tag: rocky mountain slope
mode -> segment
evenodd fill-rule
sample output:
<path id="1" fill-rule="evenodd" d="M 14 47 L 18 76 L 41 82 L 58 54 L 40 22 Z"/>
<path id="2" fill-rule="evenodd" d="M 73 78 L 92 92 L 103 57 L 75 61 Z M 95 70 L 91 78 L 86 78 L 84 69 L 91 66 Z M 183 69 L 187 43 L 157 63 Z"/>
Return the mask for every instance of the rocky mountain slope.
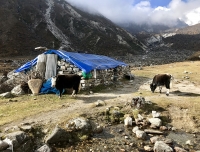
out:
<path id="1" fill-rule="evenodd" d="M 172 47 L 172 48 L 177 49 L 185 49 L 189 50 L 198 51 L 200 50 L 200 24 L 196 24 L 196 25 L 191 26 L 181 29 L 179 29 L 173 32 L 176 33 L 173 36 L 167 37 L 164 39 L 163 38 L 164 42 L 173 44 Z"/>
<path id="2" fill-rule="evenodd" d="M 35 47 L 42 46 L 52 49 L 63 49 L 69 51 L 78 51 L 90 53 L 109 55 L 119 55 L 143 53 L 144 45 L 128 32 L 114 24 L 109 20 L 100 15 L 94 15 L 83 12 L 73 7 L 64 0 L 25 0 L 0 0 L 0 5 L 0 57 L 30 56 L 42 53 L 34 50 Z"/>

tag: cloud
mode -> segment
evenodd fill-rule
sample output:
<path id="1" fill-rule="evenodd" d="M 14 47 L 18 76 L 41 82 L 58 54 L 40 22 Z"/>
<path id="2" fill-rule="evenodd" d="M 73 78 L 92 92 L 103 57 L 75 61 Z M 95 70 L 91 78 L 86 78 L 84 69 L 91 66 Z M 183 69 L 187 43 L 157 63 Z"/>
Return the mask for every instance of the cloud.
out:
<path id="1" fill-rule="evenodd" d="M 171 0 L 171 1 L 168 5 L 164 7 L 159 6 L 155 8 L 152 7 L 150 1 L 153 1 L 151 0 L 141 0 L 137 3 L 136 4 L 136 0 L 65 0 L 68 2 L 72 5 L 90 13 L 99 13 L 101 14 L 112 21 L 116 23 L 134 23 L 141 24 L 145 23 L 158 24 L 162 24 L 170 26 L 173 26 L 177 24 L 177 20 L 179 19 L 185 22 L 190 25 L 194 25 L 195 24 L 200 23 L 200 18 L 199 20 L 200 12 L 200 0 Z"/>

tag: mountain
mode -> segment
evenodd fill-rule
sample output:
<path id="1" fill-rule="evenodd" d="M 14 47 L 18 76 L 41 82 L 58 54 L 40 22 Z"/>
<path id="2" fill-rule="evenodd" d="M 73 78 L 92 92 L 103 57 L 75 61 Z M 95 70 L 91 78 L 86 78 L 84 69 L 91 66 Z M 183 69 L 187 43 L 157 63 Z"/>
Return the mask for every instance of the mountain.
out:
<path id="1" fill-rule="evenodd" d="M 94 15 L 84 12 L 72 6 L 64 0 L 1 0 L 0 3 L 0 54 L 1 57 L 28 56 L 32 56 L 42 53 L 34 50 L 35 47 L 42 46 L 52 49 L 62 49 L 68 51 L 92 53 L 112 56 L 115 55 L 140 54 L 144 52 L 145 46 L 135 37 L 123 29 L 101 15 L 98 14 Z"/>
<path id="2" fill-rule="evenodd" d="M 135 34 L 139 41 L 146 45 L 148 47 L 148 51 L 150 49 L 156 48 L 156 49 L 164 46 L 172 49 L 176 52 L 176 50 L 180 50 L 178 51 L 185 50 L 189 50 L 192 52 L 200 51 L 200 24 L 196 24 L 196 25 L 179 28 L 172 28 L 160 30 L 157 34 L 157 32 L 153 32 L 141 31 Z"/>
<path id="3" fill-rule="evenodd" d="M 188 27 L 188 25 L 182 21 L 178 20 L 177 21 L 177 25 L 173 26 L 168 26 L 161 24 L 139 24 L 129 23 L 119 24 L 119 26 L 125 29 L 129 32 L 134 35 L 137 35 L 141 33 L 152 33 L 156 34 L 161 33 L 164 31 L 168 30 L 177 29 Z"/>
<path id="4" fill-rule="evenodd" d="M 191 26 L 176 30 L 177 31 L 173 31 L 174 34 L 171 36 L 167 37 L 162 40 L 166 43 L 174 44 L 172 46 L 172 48 L 177 49 L 184 49 L 196 51 L 200 51 L 200 24 L 196 24 L 196 25 Z"/>

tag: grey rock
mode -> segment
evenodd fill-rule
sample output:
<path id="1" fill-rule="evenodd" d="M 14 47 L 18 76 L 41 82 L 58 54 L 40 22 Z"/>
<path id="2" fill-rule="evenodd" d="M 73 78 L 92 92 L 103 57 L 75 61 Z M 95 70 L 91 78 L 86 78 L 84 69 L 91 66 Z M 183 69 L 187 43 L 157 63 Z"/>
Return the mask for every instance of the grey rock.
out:
<path id="1" fill-rule="evenodd" d="M 18 85 L 14 87 L 11 91 L 12 94 L 17 95 L 24 95 L 26 93 L 22 90 L 21 85 Z"/>
<path id="2" fill-rule="evenodd" d="M 161 119 L 157 118 L 150 118 L 148 119 L 150 123 L 158 127 L 160 127 L 162 123 Z"/>
<path id="3" fill-rule="evenodd" d="M 140 129 L 139 128 L 138 126 L 135 126 L 132 130 L 133 133 L 137 133 L 135 132 Z"/>
<path id="4" fill-rule="evenodd" d="M 185 149 L 178 147 L 174 147 L 175 152 L 187 152 Z"/>
<path id="5" fill-rule="evenodd" d="M 51 144 L 55 144 L 61 142 L 69 142 L 69 141 L 71 138 L 71 134 L 65 130 L 57 126 L 56 127 L 48 137 L 46 138 L 45 143 Z"/>
<path id="6" fill-rule="evenodd" d="M 32 126 L 30 125 L 22 125 L 24 126 L 20 126 L 21 130 L 26 131 L 24 132 L 28 131 L 31 131 L 32 130 Z"/>
<path id="7" fill-rule="evenodd" d="M 7 149 L 9 146 L 9 144 L 7 142 L 0 140 L 0 151 L 3 150 Z"/>
<path id="8" fill-rule="evenodd" d="M 151 143 L 155 143 L 157 141 L 162 141 L 167 144 L 171 144 L 174 142 L 172 141 L 174 140 L 170 139 L 160 136 L 155 136 L 150 138 Z"/>
<path id="9" fill-rule="evenodd" d="M 146 129 L 144 130 L 146 133 L 155 134 L 163 134 L 163 132 L 158 130 L 152 129 Z"/>
<path id="10" fill-rule="evenodd" d="M 44 145 L 35 151 L 36 152 L 52 152 L 52 150 L 49 146 L 45 144 L 46 145 Z"/>
<path id="11" fill-rule="evenodd" d="M 15 149 L 19 147 L 28 141 L 30 138 L 25 132 L 21 131 L 17 131 L 15 132 L 11 132 L 13 133 L 6 134 L 6 138 L 10 139 L 12 142 L 14 150 Z"/>
<path id="12" fill-rule="evenodd" d="M 141 139 L 145 139 L 147 136 L 147 135 L 144 131 L 140 130 L 137 130 L 136 133 L 136 137 Z"/>
<path id="13" fill-rule="evenodd" d="M 91 129 L 91 125 L 89 124 L 88 120 L 87 120 L 84 118 L 76 118 L 72 120 L 71 120 L 67 123 L 66 128 L 70 130 L 81 130 L 83 132 L 87 132 Z"/>
<path id="14" fill-rule="evenodd" d="M 14 96 L 10 93 L 12 92 L 6 92 L 1 94 L 0 95 L 0 96 L 6 98 L 10 98 Z"/>
<path id="15" fill-rule="evenodd" d="M 154 152 L 173 152 L 173 149 L 168 145 L 162 141 L 156 141 L 154 145 Z"/>

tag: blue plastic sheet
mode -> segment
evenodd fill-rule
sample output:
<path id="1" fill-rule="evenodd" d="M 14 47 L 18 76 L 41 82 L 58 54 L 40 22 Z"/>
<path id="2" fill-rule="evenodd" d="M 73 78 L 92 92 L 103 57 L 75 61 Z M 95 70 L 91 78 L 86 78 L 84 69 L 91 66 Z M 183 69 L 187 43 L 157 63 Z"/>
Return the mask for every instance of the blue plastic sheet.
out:
<path id="1" fill-rule="evenodd" d="M 68 52 L 61 50 L 49 50 L 43 53 L 46 54 L 57 54 L 59 58 L 64 59 L 65 61 L 73 64 L 84 72 L 87 73 L 88 73 L 95 69 L 100 70 L 114 68 L 118 66 L 127 66 L 127 64 L 123 62 L 119 61 L 116 60 L 106 56 L 100 55 L 90 54 L 82 53 Z M 36 58 L 31 61 L 30 61 L 23 65 L 14 72 L 20 72 L 25 71 L 25 72 L 29 70 L 34 66 L 37 64 L 38 57 L 36 57 Z"/>
<path id="2" fill-rule="evenodd" d="M 41 95 L 42 94 L 55 93 L 58 95 L 59 95 L 59 90 L 55 89 L 57 88 L 52 88 L 51 85 L 51 78 L 50 78 L 46 80 L 43 84 L 40 90 Z M 64 88 L 62 93 L 66 92 L 65 91 Z"/>

